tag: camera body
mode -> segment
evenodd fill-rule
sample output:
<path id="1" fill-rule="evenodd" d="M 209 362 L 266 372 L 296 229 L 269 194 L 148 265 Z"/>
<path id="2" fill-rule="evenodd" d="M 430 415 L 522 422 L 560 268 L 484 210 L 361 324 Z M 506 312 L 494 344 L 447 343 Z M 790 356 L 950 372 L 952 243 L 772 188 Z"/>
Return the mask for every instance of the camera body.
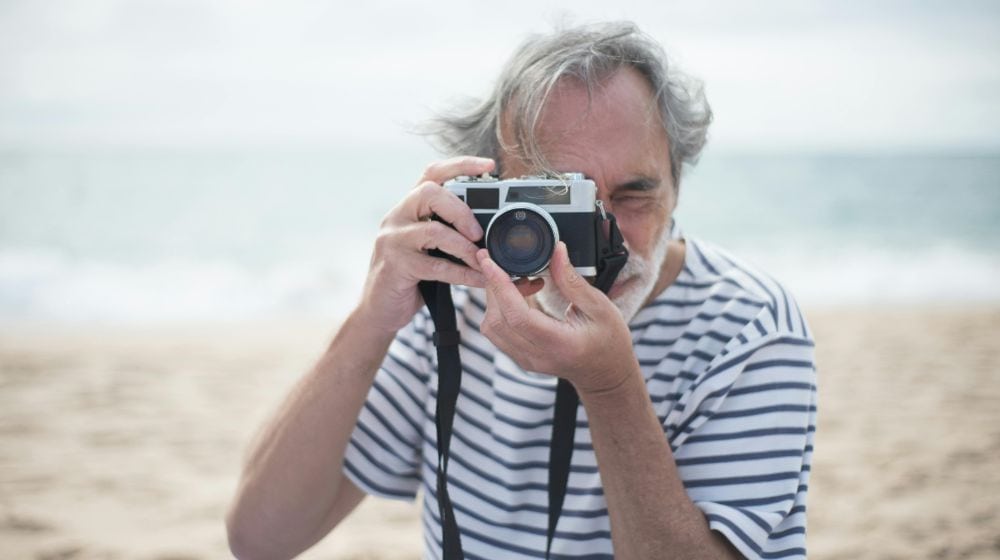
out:
<path id="1" fill-rule="evenodd" d="M 469 206 L 485 233 L 477 245 L 487 248 L 492 259 L 513 278 L 547 275 L 547 269 L 556 244 L 560 240 L 566 244 L 570 261 L 579 274 L 588 278 L 596 275 L 599 255 L 598 229 L 603 209 L 597 199 L 595 183 L 580 173 L 566 173 L 556 176 L 526 176 L 514 179 L 501 179 L 488 175 L 477 177 L 459 177 L 443 186 Z"/>

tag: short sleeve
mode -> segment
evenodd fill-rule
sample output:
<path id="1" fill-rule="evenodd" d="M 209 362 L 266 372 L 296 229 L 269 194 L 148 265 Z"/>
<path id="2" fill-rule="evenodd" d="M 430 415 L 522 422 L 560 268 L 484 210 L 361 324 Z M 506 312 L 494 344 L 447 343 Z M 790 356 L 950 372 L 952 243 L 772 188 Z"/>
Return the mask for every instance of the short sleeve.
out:
<path id="1" fill-rule="evenodd" d="M 690 498 L 704 513 L 712 529 L 722 534 L 747 558 L 805 558 L 806 504 L 816 418 L 816 373 L 813 341 L 800 335 L 771 332 L 757 336 L 746 336 L 726 348 L 695 381 L 685 396 L 683 419 L 674 427 L 675 460 Z"/>
<path id="2" fill-rule="evenodd" d="M 423 429 L 427 416 L 425 404 L 428 397 L 428 383 L 432 369 L 430 354 L 431 345 L 423 328 L 429 321 L 422 312 L 397 334 L 375 378 L 373 385 L 361 410 L 345 454 L 344 473 L 351 481 L 368 494 L 387 498 L 413 500 L 420 485 L 421 448 L 423 443 Z"/>

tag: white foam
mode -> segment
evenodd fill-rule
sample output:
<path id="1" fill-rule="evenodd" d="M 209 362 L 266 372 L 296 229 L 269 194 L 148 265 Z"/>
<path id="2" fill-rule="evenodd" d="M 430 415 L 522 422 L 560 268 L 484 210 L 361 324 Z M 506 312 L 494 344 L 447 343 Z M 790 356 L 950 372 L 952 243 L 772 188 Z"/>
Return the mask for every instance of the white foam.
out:
<path id="1" fill-rule="evenodd" d="M 774 253 L 752 252 L 745 256 L 787 286 L 800 302 L 807 304 L 864 304 L 868 305 L 1000 302 L 1000 255 L 944 244 L 938 244 L 919 251 L 905 251 L 866 247 L 845 247 L 823 250 L 788 249 Z"/>
<path id="2" fill-rule="evenodd" d="M 357 250 L 336 260 L 293 260 L 252 267 L 232 261 L 172 257 L 139 264 L 73 258 L 50 251 L 0 250 L 0 322 L 8 325 L 23 321 L 77 324 L 141 324 L 262 319 L 292 316 L 338 318 L 350 310 L 360 293 L 367 267 L 367 248 Z M 734 253 L 763 269 L 786 285 L 803 305 L 863 304 L 868 305 L 1000 302 L 1000 255 L 938 244 L 915 253 L 875 248 L 844 247 L 834 250 L 808 250 L 788 247 L 770 252 L 735 249 Z"/>
<path id="3" fill-rule="evenodd" d="M 283 262 L 261 269 L 218 260 L 200 261 L 187 258 L 170 258 L 139 265 L 72 259 L 50 252 L 9 252 L 0 252 L 0 321 L 7 323 L 22 321 L 53 321 L 63 323 L 91 323 L 134 324 L 194 321 L 238 320 L 290 315 L 338 317 L 345 313 L 360 291 L 360 274 L 345 274 L 326 263 L 315 261 Z"/>

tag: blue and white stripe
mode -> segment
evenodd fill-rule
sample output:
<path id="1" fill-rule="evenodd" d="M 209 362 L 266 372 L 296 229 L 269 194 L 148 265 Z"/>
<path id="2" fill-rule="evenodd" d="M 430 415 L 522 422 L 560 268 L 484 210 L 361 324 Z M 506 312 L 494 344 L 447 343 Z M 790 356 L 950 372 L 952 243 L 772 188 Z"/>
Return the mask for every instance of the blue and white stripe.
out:
<path id="1" fill-rule="evenodd" d="M 799 558 L 805 556 L 806 499 L 815 428 L 816 382 L 812 336 L 796 303 L 778 283 L 709 244 L 688 237 L 685 265 L 678 279 L 631 321 L 633 341 L 654 407 L 662 424 L 690 498 L 705 514 L 711 528 L 726 536 L 747 558 Z M 481 290 L 454 290 L 459 319 L 463 376 L 454 425 L 449 472 L 450 491 L 467 559 L 534 558 L 544 557 L 547 521 L 548 452 L 556 379 L 521 370 L 477 331 L 486 307 Z M 424 311 L 396 336 L 362 411 L 345 458 L 345 474 L 370 495 L 412 500 L 422 488 L 425 558 L 440 558 L 440 529 L 435 491 L 436 435 L 434 420 L 437 379 L 432 323 Z M 553 558 L 613 558 L 608 515 L 585 412 L 581 406 L 566 500 L 553 545 Z"/>

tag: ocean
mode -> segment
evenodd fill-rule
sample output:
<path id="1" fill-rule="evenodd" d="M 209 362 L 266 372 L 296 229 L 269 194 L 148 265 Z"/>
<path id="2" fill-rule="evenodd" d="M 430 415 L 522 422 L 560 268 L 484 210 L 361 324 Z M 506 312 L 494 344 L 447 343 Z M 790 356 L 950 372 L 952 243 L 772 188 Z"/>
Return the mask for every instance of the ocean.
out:
<path id="1" fill-rule="evenodd" d="M 9 327 L 23 323 L 110 324 L 151 324 L 264 319 L 305 316 L 339 318 L 350 309 L 362 289 L 372 241 L 381 218 L 411 187 L 434 152 L 418 143 L 411 145 L 295 150 L 233 149 L 168 150 L 162 149 L 53 151 L 29 150 L 0 152 L 0 323 Z M 708 153 L 683 177 L 677 219 L 686 234 L 715 242 L 781 280 L 806 307 L 845 305 L 976 304 L 1000 302 L 1000 154 L 835 155 Z"/>

